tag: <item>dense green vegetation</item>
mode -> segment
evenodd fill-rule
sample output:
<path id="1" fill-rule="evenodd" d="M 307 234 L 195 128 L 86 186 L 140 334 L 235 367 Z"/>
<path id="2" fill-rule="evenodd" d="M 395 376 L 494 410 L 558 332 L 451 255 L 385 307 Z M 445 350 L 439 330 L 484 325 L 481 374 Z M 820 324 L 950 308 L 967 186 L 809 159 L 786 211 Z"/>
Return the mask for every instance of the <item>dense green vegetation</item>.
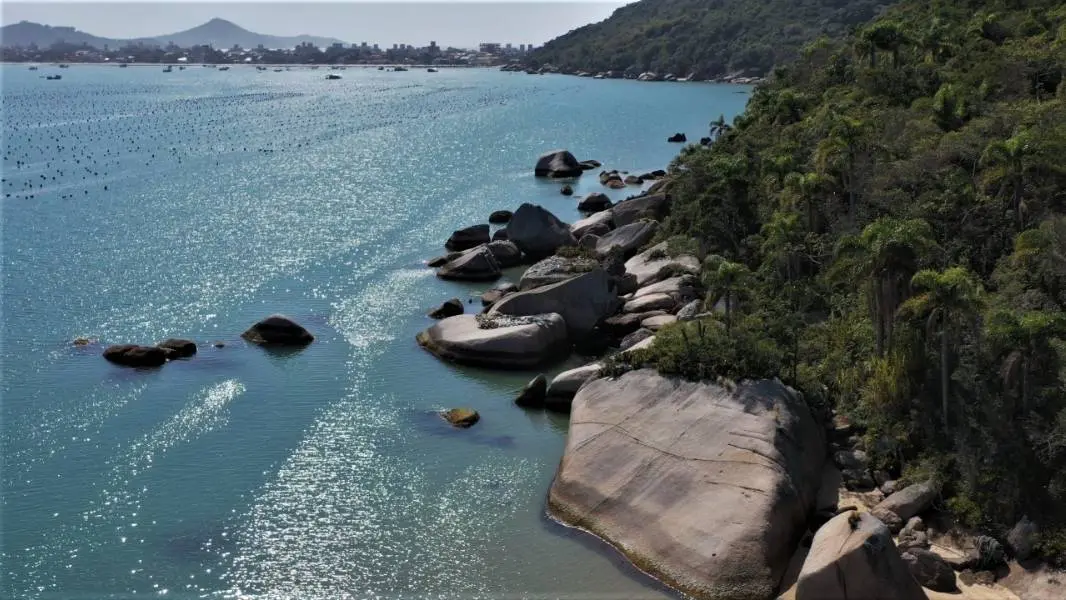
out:
<path id="1" fill-rule="evenodd" d="M 646 71 L 707 79 L 738 72 L 762 76 L 775 65 L 792 61 L 805 44 L 822 35 L 841 37 L 852 26 L 866 22 L 891 2 L 887 0 L 643 0 L 618 9 L 608 20 L 580 28 L 551 41 L 531 54 L 530 61 L 534 66 L 550 64 L 566 71 L 625 71 L 633 75 Z"/>
<path id="2" fill-rule="evenodd" d="M 693 235 L 710 256 L 705 273 L 711 304 L 728 297 L 729 314 L 665 331 L 653 350 L 634 353 L 631 362 L 651 362 L 663 370 L 693 377 L 781 375 L 821 407 L 832 407 L 866 427 L 866 448 L 878 464 L 913 478 L 934 475 L 944 483 L 943 505 L 967 524 L 1000 536 L 1024 514 L 1041 524 L 1044 556 L 1066 560 L 1066 251 L 1066 6 L 1059 0 L 905 0 L 841 41 L 819 40 L 807 47 L 795 65 L 776 69 L 771 81 L 755 90 L 747 111 L 708 148 L 688 147 L 672 166 L 674 204 L 666 235 Z"/>

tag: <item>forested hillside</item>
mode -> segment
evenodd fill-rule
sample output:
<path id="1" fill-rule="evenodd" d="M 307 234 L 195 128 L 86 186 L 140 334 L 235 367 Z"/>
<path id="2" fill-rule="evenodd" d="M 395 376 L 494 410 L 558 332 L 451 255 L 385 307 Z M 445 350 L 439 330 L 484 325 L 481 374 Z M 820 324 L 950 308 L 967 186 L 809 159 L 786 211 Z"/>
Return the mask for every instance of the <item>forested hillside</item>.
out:
<path id="1" fill-rule="evenodd" d="M 701 321 L 665 330 L 652 350 L 632 354 L 630 362 L 652 362 L 662 370 L 694 377 L 780 375 L 825 409 L 833 408 L 865 427 L 865 447 L 875 463 L 914 481 L 931 475 L 944 483 L 943 504 L 964 523 L 1000 536 L 1024 514 L 1040 524 L 1044 556 L 1066 559 L 1066 126 L 1066 6 L 1059 0 L 905 0 L 842 41 L 817 40 L 794 65 L 775 70 L 770 82 L 756 89 L 747 111 L 733 123 L 713 122 L 713 147 L 689 147 L 674 164 L 673 211 L 668 227 L 678 248 L 694 236 L 707 254 L 707 284 L 726 309 L 713 322 Z"/>
<path id="2" fill-rule="evenodd" d="M 529 62 L 534 66 L 550 64 L 565 71 L 627 71 L 632 74 L 651 71 L 705 79 L 736 72 L 762 76 L 775 65 L 793 60 L 802 46 L 821 35 L 842 36 L 852 26 L 868 21 L 890 0 L 643 0 L 618 9 L 605 21 L 580 28 L 547 43 L 532 54 Z"/>

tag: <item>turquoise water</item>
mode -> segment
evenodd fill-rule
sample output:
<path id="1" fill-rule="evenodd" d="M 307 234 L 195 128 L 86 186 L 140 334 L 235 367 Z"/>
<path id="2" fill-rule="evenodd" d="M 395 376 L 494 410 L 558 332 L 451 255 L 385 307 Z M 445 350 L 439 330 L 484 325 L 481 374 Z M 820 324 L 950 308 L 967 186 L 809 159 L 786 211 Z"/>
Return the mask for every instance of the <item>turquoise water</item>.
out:
<path id="1" fill-rule="evenodd" d="M 510 401 L 530 373 L 495 373 L 446 365 L 418 349 L 413 335 L 430 324 L 424 311 L 452 296 L 468 298 L 487 287 L 437 281 L 422 261 L 439 253 L 451 229 L 484 221 L 491 211 L 534 201 L 572 221 L 576 200 L 559 195 L 558 184 L 534 180 L 531 169 L 539 152 L 561 146 L 613 168 L 641 171 L 664 167 L 680 147 L 664 142 L 676 130 L 698 139 L 712 118 L 742 111 L 748 89 L 700 84 L 651 84 L 465 70 L 393 73 L 348 68 L 340 81 L 324 81 L 324 71 L 259 72 L 246 67 L 224 72 L 197 67 L 166 74 L 158 68 L 72 67 L 56 82 L 39 78 L 57 69 L 3 66 L 2 301 L 2 596 L 14 598 L 122 598 L 158 593 L 181 598 L 660 598 L 667 593 L 592 538 L 550 522 L 543 501 L 565 442 L 566 418 L 518 409 Z M 201 346 L 195 358 L 152 370 L 121 369 L 105 363 L 99 354 L 106 343 L 153 343 L 169 336 L 190 337 Z M 286 313 L 312 330 L 318 341 L 299 353 L 277 354 L 243 344 L 238 333 L 273 311 Z M 451 430 L 434 413 L 451 406 L 473 406 L 483 419 L 471 430 Z M 576 184 L 577 195 L 601 189 L 593 173 Z M 98 341 L 85 348 L 71 345 L 78 336 Z"/>

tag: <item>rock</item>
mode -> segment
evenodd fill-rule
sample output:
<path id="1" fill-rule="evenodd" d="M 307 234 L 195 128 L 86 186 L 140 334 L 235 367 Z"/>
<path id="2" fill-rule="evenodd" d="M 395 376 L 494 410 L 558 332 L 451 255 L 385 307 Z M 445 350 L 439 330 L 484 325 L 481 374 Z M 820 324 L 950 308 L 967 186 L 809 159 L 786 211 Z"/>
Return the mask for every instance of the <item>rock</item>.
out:
<path id="1" fill-rule="evenodd" d="M 103 357 L 108 361 L 118 365 L 134 367 L 157 367 L 163 365 L 167 359 L 167 353 L 163 348 L 130 344 L 108 346 L 103 352 Z"/>
<path id="2" fill-rule="evenodd" d="M 845 488 L 852 491 L 868 491 L 875 488 L 874 482 L 867 469 L 843 469 L 842 472 Z"/>
<path id="3" fill-rule="evenodd" d="M 560 193 L 565 196 L 569 196 L 573 195 L 574 192 L 572 187 L 568 183 L 561 188 Z"/>
<path id="4" fill-rule="evenodd" d="M 82 337 L 78 337 L 73 340 L 72 343 L 75 346 L 86 346 L 92 343 L 92 340 Z"/>
<path id="5" fill-rule="evenodd" d="M 487 221 L 491 224 L 504 224 L 510 221 L 513 215 L 512 211 L 506 210 L 498 210 L 491 213 Z"/>
<path id="6" fill-rule="evenodd" d="M 637 280 L 635 276 L 631 274 L 623 274 L 625 275 L 611 277 L 615 287 L 615 293 L 620 296 L 623 296 L 637 292 Z"/>
<path id="7" fill-rule="evenodd" d="M 489 242 L 490 240 L 490 227 L 486 224 L 481 224 L 454 231 L 445 244 L 445 248 L 451 251 L 464 251 Z"/>
<path id="8" fill-rule="evenodd" d="M 707 146 L 711 145 L 712 141 L 713 141 L 711 137 L 701 137 L 699 141 L 700 145 Z"/>
<path id="9" fill-rule="evenodd" d="M 492 241 L 508 241 L 508 237 L 506 229 L 499 229 L 493 233 L 492 237 Z"/>
<path id="10" fill-rule="evenodd" d="M 571 232 L 574 237 L 578 239 L 588 233 L 599 235 L 609 232 L 613 228 L 612 224 L 613 212 L 609 210 L 595 213 L 587 218 L 578 221 L 571 225 Z"/>
<path id="11" fill-rule="evenodd" d="M 827 461 L 823 466 L 818 494 L 816 498 L 815 511 L 829 513 L 833 516 L 837 514 L 839 495 L 839 490 L 841 483 L 841 475 L 838 469 L 831 462 Z"/>
<path id="12" fill-rule="evenodd" d="M 926 600 L 926 595 L 911 574 L 893 543 L 889 530 L 869 513 L 848 511 L 831 519 L 816 532 L 809 552 L 803 563 L 795 589 L 794 600 Z"/>
<path id="13" fill-rule="evenodd" d="M 303 346 L 309 344 L 314 340 L 314 336 L 304 328 L 287 317 L 278 314 L 274 314 L 256 323 L 240 336 L 247 341 L 258 344 L 271 345 Z"/>
<path id="14" fill-rule="evenodd" d="M 630 256 L 654 237 L 658 229 L 658 221 L 642 221 L 620 227 L 599 238 L 595 247 L 595 253 L 599 256 L 604 256 L 616 248 L 625 256 Z"/>
<path id="15" fill-rule="evenodd" d="M 579 163 L 583 170 L 591 170 L 602 167 L 602 165 L 599 161 L 593 160 L 584 160 Z"/>
<path id="16" fill-rule="evenodd" d="M 656 310 L 672 311 L 676 306 L 677 302 L 669 295 L 662 292 L 657 294 L 650 294 L 634 298 L 633 300 L 626 302 L 623 308 L 623 312 L 628 313 L 641 313 Z"/>
<path id="17" fill-rule="evenodd" d="M 702 290 L 698 280 L 692 275 L 685 274 L 680 276 L 670 278 L 641 287 L 634 294 L 635 298 L 656 294 L 666 294 L 672 297 L 678 304 L 687 303 L 700 297 Z"/>
<path id="18" fill-rule="evenodd" d="M 490 309 L 490 314 L 497 315 L 525 316 L 547 313 L 557 313 L 562 316 L 572 336 L 579 337 L 588 333 L 601 321 L 616 312 L 620 302 L 610 289 L 608 277 L 602 269 L 597 268 L 591 271 L 560 282 L 509 295 L 498 302 Z"/>
<path id="19" fill-rule="evenodd" d="M 481 295 L 481 301 L 483 306 L 490 306 L 506 295 L 518 291 L 518 287 L 515 284 L 507 283 L 488 290 Z"/>
<path id="20" fill-rule="evenodd" d="M 563 149 L 559 149 L 544 153 L 538 159 L 535 168 L 535 176 L 540 177 L 562 178 L 575 177 L 581 175 L 584 170 L 581 163 L 568 151 Z"/>
<path id="21" fill-rule="evenodd" d="M 568 225 L 540 206 L 525 203 L 520 206 L 506 227 L 508 239 L 516 244 L 519 249 L 534 261 L 552 255 L 559 247 L 576 245 L 576 241 L 571 233 Z"/>
<path id="22" fill-rule="evenodd" d="M 557 397 L 571 397 L 575 395 L 584 384 L 599 377 L 603 367 L 602 363 L 596 362 L 560 373 L 552 380 L 547 390 L 547 395 Z"/>
<path id="23" fill-rule="evenodd" d="M 975 571 L 967 569 L 959 573 L 959 578 L 963 584 L 970 586 L 977 585 L 991 586 L 995 584 L 996 578 L 995 572 L 987 571 Z"/>
<path id="24" fill-rule="evenodd" d="M 623 180 L 626 185 L 640 185 L 644 182 L 641 177 L 634 175 L 627 175 Z"/>
<path id="25" fill-rule="evenodd" d="M 521 277 L 518 288 L 523 291 L 545 286 L 567 280 L 583 273 L 590 272 L 598 267 L 598 262 L 590 258 L 580 257 L 571 258 L 559 256 L 551 256 L 536 263 L 529 267 Z"/>
<path id="26" fill-rule="evenodd" d="M 642 321 L 649 318 L 669 314 L 664 311 L 659 310 L 639 313 L 626 313 L 612 316 L 604 320 L 601 326 L 607 334 L 615 338 L 621 338 L 639 329 Z"/>
<path id="27" fill-rule="evenodd" d="M 604 211 L 611 208 L 614 205 L 607 195 L 599 192 L 594 192 L 589 194 L 580 200 L 577 207 L 579 211 L 590 213 L 594 213 Z"/>
<path id="28" fill-rule="evenodd" d="M 1020 560 L 1025 560 L 1031 556 L 1038 538 L 1039 531 L 1035 523 L 1030 520 L 1027 516 L 1023 516 L 1023 518 L 1017 522 L 1007 535 L 1006 541 L 1013 554 L 1014 557 Z"/>
<path id="29" fill-rule="evenodd" d="M 488 315 L 464 315 L 444 319 L 417 335 L 416 339 L 422 347 L 441 358 L 463 364 L 499 368 L 531 368 L 566 356 L 568 349 L 566 323 L 559 314 L 550 314 L 519 318 L 495 317 Z"/>
<path id="30" fill-rule="evenodd" d="M 889 480 L 880 485 L 879 488 L 886 496 L 892 495 L 894 493 L 899 490 L 899 481 L 895 480 Z"/>
<path id="31" fill-rule="evenodd" d="M 861 450 L 842 450 L 834 453 L 833 458 L 835 464 L 842 469 L 866 469 L 868 461 L 866 453 Z"/>
<path id="32" fill-rule="evenodd" d="M 664 327 L 677 321 L 676 316 L 670 315 L 661 315 L 647 318 L 641 322 L 641 327 L 652 331 L 657 332 Z"/>
<path id="33" fill-rule="evenodd" d="M 957 591 L 955 572 L 947 562 L 934 552 L 921 548 L 913 548 L 902 554 L 902 559 L 906 564 L 911 574 L 918 583 L 927 588 L 937 592 L 951 593 Z"/>
<path id="34" fill-rule="evenodd" d="M 156 345 L 160 348 L 173 350 L 176 354 L 176 358 L 186 358 L 195 355 L 197 351 L 197 347 L 194 341 L 185 339 L 173 338 L 169 338 Z"/>
<path id="35" fill-rule="evenodd" d="M 216 348 L 221 348 L 225 347 L 225 343 L 221 341 L 217 341 L 212 345 Z"/>
<path id="36" fill-rule="evenodd" d="M 994 569 L 1004 564 L 1005 560 L 1005 552 L 1003 546 L 994 538 L 984 535 L 979 535 L 974 538 L 974 545 L 976 553 L 976 561 L 971 566 L 984 570 Z"/>
<path id="37" fill-rule="evenodd" d="M 599 180 L 602 185 L 606 185 L 612 181 L 622 181 L 622 175 L 616 170 L 609 171 L 602 171 L 599 175 Z"/>
<path id="38" fill-rule="evenodd" d="M 610 189 L 623 189 L 626 185 L 623 180 L 619 179 L 611 179 L 604 185 Z"/>
<path id="39" fill-rule="evenodd" d="M 636 275 L 639 286 L 646 286 L 664 279 L 684 274 L 698 275 L 701 267 L 698 259 L 690 255 L 682 255 L 671 257 L 666 255 L 666 243 L 661 243 L 629 259 L 625 265 L 627 272 Z"/>
<path id="40" fill-rule="evenodd" d="M 630 353 L 649 348 L 655 343 L 656 336 L 653 333 L 653 335 L 621 350 L 622 353 Z"/>
<path id="41" fill-rule="evenodd" d="M 487 247 L 494 257 L 501 268 L 508 268 L 520 265 L 524 262 L 521 252 L 513 242 L 509 241 L 493 241 L 487 244 Z"/>
<path id="42" fill-rule="evenodd" d="M 892 512 L 904 521 L 928 509 L 939 493 L 939 490 L 932 481 L 925 482 L 911 485 L 893 494 L 877 505 L 876 509 L 888 510 Z"/>
<path id="43" fill-rule="evenodd" d="M 487 245 L 482 245 L 462 253 L 459 257 L 443 265 L 437 272 L 437 277 L 447 280 L 473 281 L 477 282 L 486 281 L 494 281 L 502 275 L 501 267 L 494 254 Z"/>
<path id="44" fill-rule="evenodd" d="M 676 316 L 679 321 L 688 321 L 695 320 L 701 312 L 703 301 L 701 300 L 693 300 L 679 309 Z"/>
<path id="45" fill-rule="evenodd" d="M 898 535 L 896 543 L 901 552 L 906 552 L 912 549 L 928 549 L 930 545 L 926 533 L 922 531 L 909 530 L 905 529 Z"/>
<path id="46" fill-rule="evenodd" d="M 621 227 L 644 219 L 661 221 L 669 211 L 670 201 L 668 196 L 664 194 L 649 194 L 627 199 L 617 203 L 612 207 L 613 219 L 615 227 Z"/>
<path id="47" fill-rule="evenodd" d="M 440 267 L 457 258 L 462 255 L 462 252 L 451 252 L 446 255 L 434 258 L 427 261 L 427 266 L 434 268 Z"/>
<path id="48" fill-rule="evenodd" d="M 671 143 L 682 143 L 687 141 L 687 136 L 683 133 L 676 133 L 670 137 L 666 140 Z"/>
<path id="49" fill-rule="evenodd" d="M 631 349 L 638 344 L 654 337 L 655 333 L 648 329 L 639 329 L 625 336 L 621 341 L 619 348 L 623 351 Z"/>
<path id="50" fill-rule="evenodd" d="M 926 526 L 923 520 L 919 517 L 915 516 L 908 519 L 903 529 L 904 532 L 909 531 L 914 531 L 923 532 L 926 530 Z"/>
<path id="51" fill-rule="evenodd" d="M 901 531 L 904 524 L 903 520 L 895 513 L 890 510 L 876 507 L 869 512 L 884 524 L 891 532 L 895 533 Z"/>
<path id="52" fill-rule="evenodd" d="M 594 250 L 599 242 L 601 236 L 590 233 L 586 233 L 578 242 L 578 246 L 590 250 Z"/>
<path id="53" fill-rule="evenodd" d="M 560 521 L 592 532 L 615 546 L 639 566 L 686 595 L 720 598 L 771 598 L 805 529 L 807 513 L 813 504 L 824 456 L 824 436 L 799 395 L 773 381 L 743 382 L 733 391 L 714 384 L 686 382 L 645 369 L 587 383 L 574 398 L 565 453 L 548 496 L 549 511 Z"/>
<path id="54" fill-rule="evenodd" d="M 539 374 L 527 384 L 515 399 L 515 404 L 525 408 L 539 408 L 543 407 L 545 398 L 547 393 L 548 383 L 546 378 L 543 374 Z"/>
<path id="55" fill-rule="evenodd" d="M 428 316 L 435 319 L 442 319 L 458 315 L 464 314 L 464 307 L 462 301 L 457 298 L 453 298 L 446 301 L 439 306 L 428 313 Z"/>
<path id="56" fill-rule="evenodd" d="M 442 412 L 441 416 L 453 426 L 461 428 L 469 428 L 480 420 L 480 415 L 475 410 L 467 408 L 454 408 Z"/>

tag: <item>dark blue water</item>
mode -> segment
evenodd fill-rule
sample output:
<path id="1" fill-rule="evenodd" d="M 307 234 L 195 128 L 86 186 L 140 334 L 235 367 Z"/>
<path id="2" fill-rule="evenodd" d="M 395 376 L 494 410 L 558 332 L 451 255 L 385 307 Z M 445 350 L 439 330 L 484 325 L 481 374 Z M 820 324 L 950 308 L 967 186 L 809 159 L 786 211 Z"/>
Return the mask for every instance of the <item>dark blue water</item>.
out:
<path id="1" fill-rule="evenodd" d="M 511 397 L 531 374 L 500 374 L 445 365 L 417 348 L 413 336 L 430 323 L 424 311 L 450 297 L 472 298 L 486 287 L 437 281 L 421 261 L 436 254 L 452 228 L 485 221 L 490 211 L 536 201 L 565 219 L 576 219 L 575 200 L 558 194 L 558 184 L 533 180 L 532 167 L 539 152 L 561 146 L 613 168 L 638 171 L 665 167 L 680 147 L 664 142 L 676 130 L 698 139 L 711 119 L 741 111 L 748 89 L 700 84 L 647 84 L 471 70 L 393 73 L 348 68 L 340 81 L 325 81 L 323 71 L 190 68 L 166 74 L 156 67 L 72 67 L 56 82 L 39 77 L 59 69 L 3 66 L 2 305 L 2 596 L 17 598 L 123 598 L 155 593 L 179 597 L 318 598 L 659 598 L 664 592 L 586 536 L 555 525 L 544 518 L 544 498 L 564 446 L 566 419 L 514 408 Z M 169 336 L 192 337 L 201 347 L 195 358 L 148 371 L 114 368 L 99 356 L 106 343 L 153 343 Z M 254 321 L 283 311 L 311 329 L 318 341 L 299 353 L 279 354 L 244 345 L 238 334 Z M 468 431 L 451 430 L 433 413 L 451 406 L 473 406 L 483 421 Z M 577 195 L 602 190 L 593 173 L 575 185 Z M 84 348 L 71 345 L 80 336 L 94 341 Z M 633 192 L 607 191 L 615 200 Z"/>

